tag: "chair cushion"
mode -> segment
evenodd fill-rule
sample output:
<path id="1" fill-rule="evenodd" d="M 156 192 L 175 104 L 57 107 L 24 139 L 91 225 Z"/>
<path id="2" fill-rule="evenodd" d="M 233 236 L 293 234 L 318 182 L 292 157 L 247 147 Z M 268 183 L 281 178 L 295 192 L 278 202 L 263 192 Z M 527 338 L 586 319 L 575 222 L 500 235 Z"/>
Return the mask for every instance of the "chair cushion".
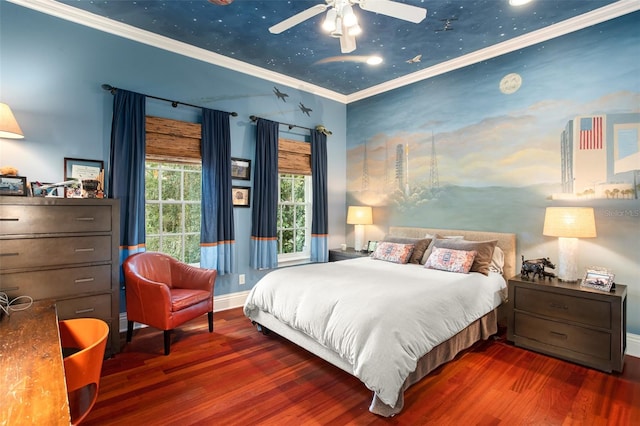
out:
<path id="1" fill-rule="evenodd" d="M 177 289 L 173 288 L 170 290 L 171 296 L 171 311 L 176 312 L 184 309 L 199 303 L 206 300 L 211 296 L 209 292 L 201 290 L 181 289 Z"/>

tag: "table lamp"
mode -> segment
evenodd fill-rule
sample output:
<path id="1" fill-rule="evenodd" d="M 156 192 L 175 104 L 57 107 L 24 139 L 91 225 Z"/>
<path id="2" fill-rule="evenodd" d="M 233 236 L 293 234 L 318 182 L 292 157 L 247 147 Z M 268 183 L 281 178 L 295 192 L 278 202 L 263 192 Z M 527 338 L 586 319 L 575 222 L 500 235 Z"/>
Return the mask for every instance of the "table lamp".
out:
<path id="1" fill-rule="evenodd" d="M 13 114 L 9 106 L 4 103 L 0 103 L 0 138 L 15 139 L 21 139 L 25 137 Z"/>
<path id="2" fill-rule="evenodd" d="M 591 238 L 596 237 L 596 232 L 594 214 L 593 208 L 587 207 L 546 207 L 543 235 L 547 236 L 558 237 L 559 245 L 559 253 L 557 277 L 562 281 L 574 282 L 578 280 L 577 256 L 578 250 L 578 238 Z"/>
<path id="3" fill-rule="evenodd" d="M 355 243 L 354 248 L 358 251 L 363 250 L 364 240 L 364 225 L 368 225 L 372 224 L 372 208 L 368 206 L 349 206 L 348 209 L 347 220 L 347 224 L 351 224 L 355 225 Z"/>

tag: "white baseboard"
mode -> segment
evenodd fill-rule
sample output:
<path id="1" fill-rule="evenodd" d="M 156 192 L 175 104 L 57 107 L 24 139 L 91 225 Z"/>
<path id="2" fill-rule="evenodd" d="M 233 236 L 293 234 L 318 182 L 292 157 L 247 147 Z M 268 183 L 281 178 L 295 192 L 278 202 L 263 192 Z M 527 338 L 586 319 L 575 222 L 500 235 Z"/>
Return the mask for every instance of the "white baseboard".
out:
<path id="1" fill-rule="evenodd" d="M 627 349 L 626 353 L 627 355 L 640 358 L 640 335 L 637 334 L 627 333 Z"/>
<path id="2" fill-rule="evenodd" d="M 237 308 L 243 306 L 248 295 L 249 291 L 240 292 L 214 297 L 214 312 L 217 312 Z M 640 358 L 640 335 L 637 334 L 627 333 L 627 346 L 626 355 Z M 126 332 L 127 325 L 126 312 L 120 314 L 120 332 Z M 136 323 L 136 328 L 141 327 L 141 325 Z"/>

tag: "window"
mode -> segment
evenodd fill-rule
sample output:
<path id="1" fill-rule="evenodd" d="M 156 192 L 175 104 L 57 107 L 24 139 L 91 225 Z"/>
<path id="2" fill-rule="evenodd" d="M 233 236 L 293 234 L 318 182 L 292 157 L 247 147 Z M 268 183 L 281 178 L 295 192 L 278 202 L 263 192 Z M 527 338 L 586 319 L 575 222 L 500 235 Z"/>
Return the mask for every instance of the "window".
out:
<path id="1" fill-rule="evenodd" d="M 190 264 L 199 264 L 200 260 L 201 185 L 202 171 L 201 164 L 186 164 L 146 161 L 145 166 L 145 206 L 146 250 L 165 253 Z"/>
<path id="2" fill-rule="evenodd" d="M 310 258 L 312 203 L 312 181 L 310 176 L 291 174 L 279 174 L 279 196 L 277 222 L 278 238 L 278 254 L 279 260 L 289 260 Z"/>

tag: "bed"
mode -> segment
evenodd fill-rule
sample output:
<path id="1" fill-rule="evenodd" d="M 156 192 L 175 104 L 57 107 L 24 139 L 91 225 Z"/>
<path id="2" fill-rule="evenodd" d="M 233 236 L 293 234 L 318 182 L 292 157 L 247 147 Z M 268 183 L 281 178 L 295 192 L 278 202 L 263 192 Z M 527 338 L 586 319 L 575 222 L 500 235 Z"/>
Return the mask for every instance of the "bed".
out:
<path id="1" fill-rule="evenodd" d="M 367 257 L 323 264 L 313 264 L 275 270 L 263 277 L 250 292 L 244 305 L 244 313 L 261 331 L 269 330 L 276 333 L 360 379 L 374 393 L 369 411 L 387 417 L 400 413 L 404 406 L 404 391 L 439 366 L 451 360 L 460 352 L 481 339 L 486 339 L 497 332 L 497 309 L 506 299 L 506 279 L 516 274 L 515 234 L 473 231 L 406 227 L 391 227 L 385 241 L 395 249 L 404 248 L 413 241 L 416 255 L 418 244 L 431 240 L 427 253 L 417 264 L 398 263 Z M 500 248 L 491 250 L 491 265 L 482 265 L 481 272 L 459 273 L 427 268 L 423 265 L 429 253 L 459 253 L 451 248 L 472 247 L 478 261 L 487 245 Z M 431 266 L 432 255 L 427 262 Z"/>

